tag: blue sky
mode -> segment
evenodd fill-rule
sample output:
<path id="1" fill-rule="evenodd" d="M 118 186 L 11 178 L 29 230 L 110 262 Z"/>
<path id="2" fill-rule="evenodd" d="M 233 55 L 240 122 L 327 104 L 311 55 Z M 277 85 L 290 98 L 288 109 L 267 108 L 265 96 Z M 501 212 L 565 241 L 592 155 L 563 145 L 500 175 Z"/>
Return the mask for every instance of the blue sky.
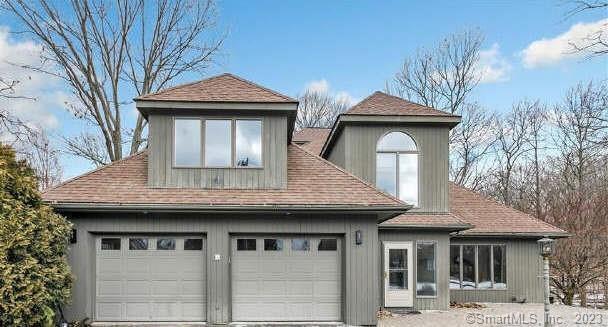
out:
<path id="1" fill-rule="evenodd" d="M 347 96 L 356 101 L 383 87 L 399 69 L 405 57 L 413 55 L 418 47 L 431 47 L 448 34 L 471 28 L 479 28 L 485 35 L 483 57 L 493 76 L 477 88 L 473 97 L 489 110 L 501 112 L 521 98 L 539 99 L 549 103 L 557 103 L 566 89 L 580 81 L 599 80 L 608 78 L 608 62 L 606 57 L 588 60 L 584 58 L 564 55 L 560 48 L 566 39 L 607 19 L 608 15 L 604 10 L 565 18 L 568 8 L 563 1 L 352 1 L 223 1 L 219 2 L 219 32 L 228 31 L 228 36 L 217 65 L 208 74 L 231 72 L 291 96 L 295 96 L 309 86 L 328 88 L 330 92 Z M 62 106 L 66 89 L 30 86 L 27 90 L 44 98 L 35 105 L 23 105 L 18 109 L 23 117 L 44 120 L 47 128 L 55 135 L 73 134 L 83 129 L 83 123 L 72 119 Z M 20 27 L 6 16 L 0 16 L 0 61 L 19 53 L 15 47 L 29 45 L 34 48 L 36 43 L 28 43 L 27 36 L 9 34 L 2 40 L 2 29 L 14 31 Z M 91 166 L 84 162 L 65 155 L 62 159 L 65 165 L 65 178 L 87 171 Z M 183 82 L 199 78 L 195 75 L 184 76 Z"/>

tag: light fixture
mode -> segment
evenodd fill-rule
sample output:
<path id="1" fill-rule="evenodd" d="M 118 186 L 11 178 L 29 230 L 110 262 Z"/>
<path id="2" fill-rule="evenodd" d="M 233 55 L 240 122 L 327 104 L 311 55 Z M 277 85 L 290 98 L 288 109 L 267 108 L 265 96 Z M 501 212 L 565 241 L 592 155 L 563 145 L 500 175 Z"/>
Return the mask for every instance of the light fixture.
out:
<path id="1" fill-rule="evenodd" d="M 363 242 L 362 236 L 362 232 L 361 230 L 357 230 L 356 232 L 355 230 L 355 244 L 357 245 L 361 245 Z"/>
<path id="2" fill-rule="evenodd" d="M 546 257 L 547 257 L 552 255 L 554 251 L 554 247 L 555 243 L 553 239 L 547 238 L 546 237 L 537 241 L 539 245 L 539 251 L 541 256 Z"/>

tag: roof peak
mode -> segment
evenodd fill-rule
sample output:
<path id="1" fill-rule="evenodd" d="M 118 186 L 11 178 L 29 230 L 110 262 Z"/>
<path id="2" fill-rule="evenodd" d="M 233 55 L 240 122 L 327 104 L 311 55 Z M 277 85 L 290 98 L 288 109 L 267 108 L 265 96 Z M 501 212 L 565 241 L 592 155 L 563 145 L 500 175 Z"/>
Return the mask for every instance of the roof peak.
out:
<path id="1" fill-rule="evenodd" d="M 406 99 L 377 90 L 353 106 L 343 114 L 346 115 L 377 115 L 400 116 L 455 116 L 450 113 L 427 106 L 422 104 L 416 103 Z"/>
<path id="2" fill-rule="evenodd" d="M 178 85 L 164 89 L 154 93 L 145 94 L 135 98 L 136 101 L 173 101 L 196 102 L 249 102 L 272 103 L 297 103 L 298 101 L 290 97 L 244 78 L 231 73 L 226 72 L 221 74 L 208 77 L 204 79 Z"/>

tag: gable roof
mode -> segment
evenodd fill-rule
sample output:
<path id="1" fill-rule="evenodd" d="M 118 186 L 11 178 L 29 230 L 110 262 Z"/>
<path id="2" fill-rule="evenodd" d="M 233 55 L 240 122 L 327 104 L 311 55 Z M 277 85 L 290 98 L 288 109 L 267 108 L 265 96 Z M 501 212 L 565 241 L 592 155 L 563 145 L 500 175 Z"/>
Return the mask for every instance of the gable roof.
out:
<path id="1" fill-rule="evenodd" d="M 307 208 L 352 206 L 373 208 L 380 207 L 403 212 L 409 207 L 397 199 L 380 191 L 327 161 L 293 144 L 288 147 L 288 180 L 286 189 L 213 189 L 191 188 L 152 188 L 147 186 L 147 150 L 67 181 L 43 192 L 43 199 L 55 206 L 84 204 L 89 205 L 186 205 L 205 207 L 239 206 L 245 208 L 249 206 L 282 207 L 303 206 Z"/>
<path id="2" fill-rule="evenodd" d="M 480 194 L 449 182 L 449 193 L 450 213 L 443 214 L 439 213 L 420 213 L 408 212 L 382 223 L 380 227 L 427 227 L 452 228 L 469 226 L 469 228 L 459 234 L 464 235 L 476 236 L 493 235 L 535 235 L 568 236 L 567 232 L 525 213 L 497 202 Z M 308 140 L 312 144 L 324 143 L 328 135 L 321 133 L 308 132 L 301 134 L 300 138 Z"/>
<path id="3" fill-rule="evenodd" d="M 318 154 L 320 153 L 327 137 L 332 129 L 326 128 L 320 128 L 314 127 L 312 128 L 305 128 L 299 131 L 295 132 L 292 139 L 295 143 L 299 144 L 305 142 L 304 144 L 301 144 L 302 147 L 308 150 L 314 154 Z"/>
<path id="4" fill-rule="evenodd" d="M 165 89 L 155 93 L 139 96 L 134 100 L 159 101 L 201 102 L 234 102 L 257 103 L 297 103 L 297 100 L 279 93 L 240 77 L 227 73 L 215 76 L 195 82 L 181 85 Z"/>
<path id="5" fill-rule="evenodd" d="M 391 95 L 378 91 L 377 91 L 372 94 L 355 105 L 343 114 L 346 115 L 383 115 L 406 116 L 439 116 L 454 117 L 455 115 L 406 100 L 396 96 Z"/>

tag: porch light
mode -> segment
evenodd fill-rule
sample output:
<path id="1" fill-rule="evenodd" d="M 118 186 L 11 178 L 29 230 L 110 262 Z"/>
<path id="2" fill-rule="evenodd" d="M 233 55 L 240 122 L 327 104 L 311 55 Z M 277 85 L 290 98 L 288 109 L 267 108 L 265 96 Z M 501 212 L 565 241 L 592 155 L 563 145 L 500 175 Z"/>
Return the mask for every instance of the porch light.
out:
<path id="1" fill-rule="evenodd" d="M 552 255 L 554 251 L 554 249 L 555 243 L 553 239 L 547 238 L 546 237 L 537 241 L 539 245 L 539 249 L 541 257 L 547 257 Z"/>

